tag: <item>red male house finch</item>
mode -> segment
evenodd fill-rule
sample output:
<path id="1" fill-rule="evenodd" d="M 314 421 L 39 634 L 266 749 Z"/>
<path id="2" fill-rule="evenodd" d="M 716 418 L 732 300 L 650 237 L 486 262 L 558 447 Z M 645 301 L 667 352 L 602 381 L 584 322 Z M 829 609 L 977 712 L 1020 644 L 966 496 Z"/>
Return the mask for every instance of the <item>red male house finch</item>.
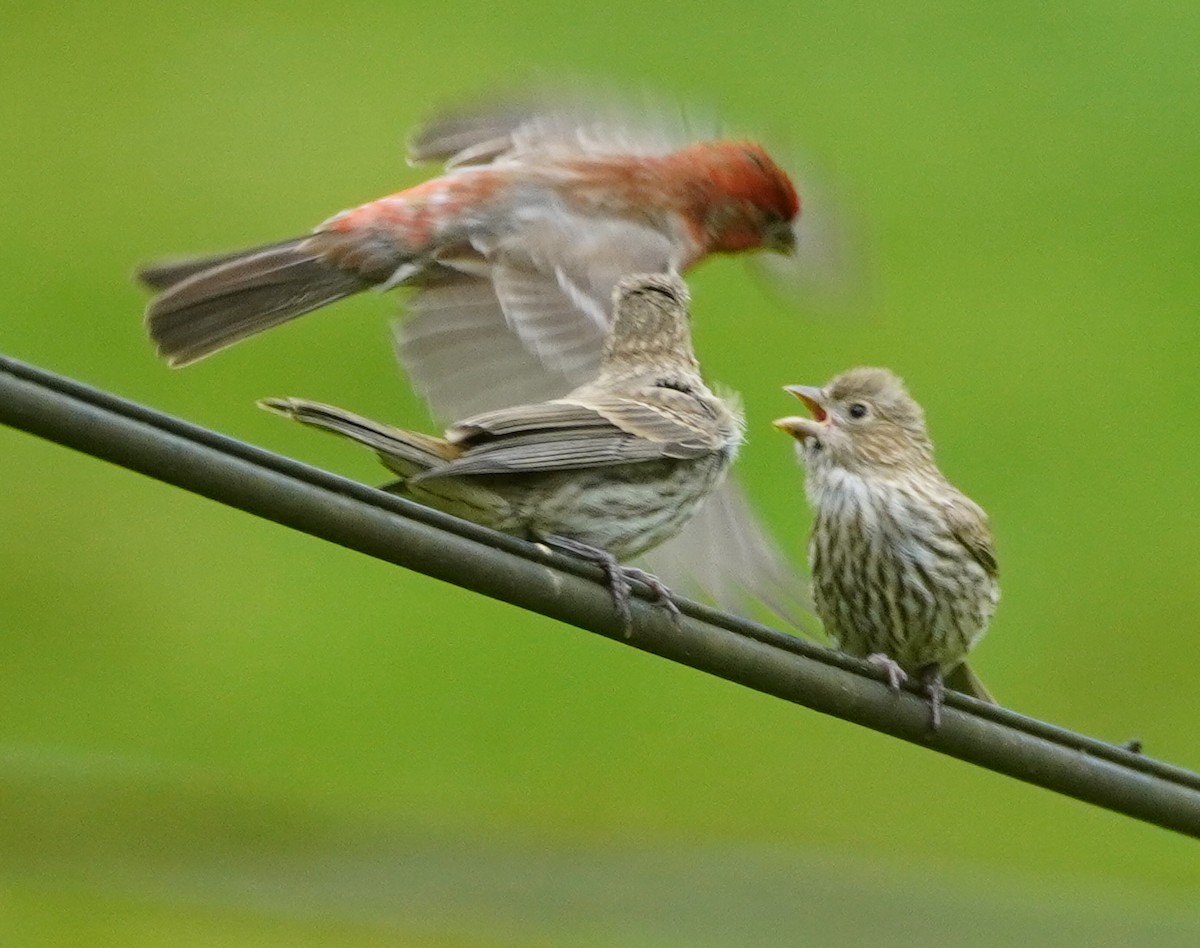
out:
<path id="1" fill-rule="evenodd" d="M 799 202 L 791 181 L 760 145 L 749 141 L 681 141 L 660 115 L 648 120 L 609 108 L 536 102 L 465 110 L 438 118 L 418 133 L 411 147 L 413 160 L 445 160 L 447 172 L 423 184 L 333 216 L 307 235 L 229 255 L 146 265 L 139 279 L 160 293 L 147 306 L 147 326 L 159 350 L 173 365 L 185 365 L 249 336 L 368 288 L 413 287 L 406 318 L 397 329 L 397 350 L 414 384 L 442 420 L 460 418 L 490 409 L 555 398 L 594 377 L 610 326 L 609 302 L 615 282 L 630 272 L 681 272 L 712 254 L 792 249 Z M 737 609 L 747 594 L 792 617 L 801 584 L 732 482 L 711 498 L 678 542 L 666 546 L 652 566 L 674 582 L 706 591 L 718 604 Z"/>
<path id="2" fill-rule="evenodd" d="M 628 626 L 629 616 L 625 575 L 615 562 L 637 555 L 677 533 L 707 495 L 721 483 L 742 441 L 743 419 L 739 411 L 714 395 L 704 384 L 691 345 L 685 285 L 676 276 L 635 276 L 620 282 L 615 290 L 613 328 L 603 351 L 598 377 L 560 399 L 492 411 L 456 423 L 440 438 L 387 426 L 330 406 L 298 399 L 268 399 L 264 407 L 368 445 L 400 480 L 387 489 L 492 528 L 548 542 L 605 564 L 617 603 Z M 634 569 L 633 574 L 650 583 L 673 609 L 667 590 L 650 575 Z"/>
<path id="3" fill-rule="evenodd" d="M 777 420 L 775 426 L 797 438 L 797 455 L 806 467 L 806 493 L 817 515 L 808 546 L 816 609 L 836 647 L 884 666 L 894 689 L 910 672 L 922 676 L 932 702 L 933 727 L 939 724 L 943 673 L 950 687 L 995 703 L 963 660 L 985 631 L 1000 597 L 991 531 L 984 511 L 950 483 L 936 466 L 922 411 L 895 374 L 880 368 L 855 368 L 836 377 L 822 389 L 800 386 L 786 388 L 810 409 L 814 418 L 790 417 Z"/>

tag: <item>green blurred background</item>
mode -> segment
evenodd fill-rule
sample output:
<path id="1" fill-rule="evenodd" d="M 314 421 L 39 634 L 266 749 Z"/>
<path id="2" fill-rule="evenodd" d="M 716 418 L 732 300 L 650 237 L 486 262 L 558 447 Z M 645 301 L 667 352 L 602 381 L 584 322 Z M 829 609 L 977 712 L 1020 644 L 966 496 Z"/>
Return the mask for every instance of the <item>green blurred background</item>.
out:
<path id="1" fill-rule="evenodd" d="M 792 408 L 779 385 L 820 381 L 855 363 L 894 366 L 926 407 L 945 471 L 990 511 L 998 534 L 1005 598 L 974 664 L 1006 705 L 1109 740 L 1143 739 L 1150 754 L 1198 768 L 1195 618 L 1200 611 L 1195 460 L 1200 138 L 1195 41 L 1200 7 L 1176 3 L 797 3 L 439 3 L 6 4 L 0 12 L 0 350 L 368 482 L 382 479 L 370 457 L 255 410 L 260 395 L 312 396 L 416 427 L 428 421 L 393 366 L 385 326 L 396 302 L 368 295 L 176 373 L 155 360 L 139 326 L 144 298 L 127 277 L 136 262 L 166 253 L 225 249 L 292 235 L 340 209 L 423 179 L 401 161 L 403 135 L 435 106 L 528 76 L 584 73 L 651 85 L 793 145 L 849 214 L 868 262 L 862 288 L 846 297 L 798 309 L 764 293 L 737 259 L 710 263 L 693 279 L 698 348 L 709 375 L 743 391 L 752 426 L 742 474 L 791 553 L 800 558 L 808 521 L 790 445 L 767 422 Z M 474 945 L 999 944 L 1198 944 L 1200 863 L 1194 842 L 817 715 L 286 530 L 22 434 L 0 429 L 0 943 L 7 945 Z"/>

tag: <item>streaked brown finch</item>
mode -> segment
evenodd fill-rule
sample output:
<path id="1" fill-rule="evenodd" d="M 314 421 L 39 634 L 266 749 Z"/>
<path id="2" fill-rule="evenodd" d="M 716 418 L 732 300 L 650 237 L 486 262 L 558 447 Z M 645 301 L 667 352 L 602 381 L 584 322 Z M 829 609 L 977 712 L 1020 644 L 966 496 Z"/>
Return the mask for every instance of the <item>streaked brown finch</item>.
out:
<path id="1" fill-rule="evenodd" d="M 264 400 L 263 407 L 359 442 L 375 450 L 384 464 L 401 479 L 385 489 L 484 525 L 552 545 L 603 564 L 627 632 L 629 628 L 628 580 L 631 576 L 650 585 L 664 605 L 676 612 L 668 590 L 651 575 L 616 563 L 638 555 L 676 534 L 726 475 L 743 437 L 741 410 L 714 395 L 704 384 L 692 349 L 685 286 L 677 276 L 653 275 L 623 279 L 614 290 L 613 330 L 605 346 L 598 377 L 560 399 L 497 410 L 459 421 L 440 438 L 392 427 L 326 405 L 293 398 Z"/>
<path id="2" fill-rule="evenodd" d="M 936 464 L 922 409 L 908 394 L 900 378 L 885 368 L 855 368 L 835 377 L 825 387 L 789 386 L 786 390 L 804 402 L 813 417 L 786 417 L 773 424 L 797 439 L 797 454 L 806 470 L 806 494 L 816 515 L 808 546 L 816 609 L 836 647 L 882 666 L 894 691 L 910 675 L 918 676 L 931 703 L 931 726 L 940 726 L 943 684 L 994 704 L 994 700 L 964 662 L 967 655 L 985 632 L 998 602 L 999 590 L 992 535 L 985 512 L 947 480 Z"/>

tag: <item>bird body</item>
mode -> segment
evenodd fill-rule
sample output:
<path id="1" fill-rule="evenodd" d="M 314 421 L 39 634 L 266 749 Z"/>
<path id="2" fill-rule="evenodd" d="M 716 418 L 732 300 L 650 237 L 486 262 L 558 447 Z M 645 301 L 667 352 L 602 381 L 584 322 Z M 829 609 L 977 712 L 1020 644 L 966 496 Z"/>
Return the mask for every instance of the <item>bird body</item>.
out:
<path id="1" fill-rule="evenodd" d="M 870 482 L 855 474 L 830 477 L 808 494 L 818 512 L 808 546 L 815 604 L 830 636 L 841 650 L 860 656 L 883 652 L 910 673 L 932 664 L 946 671 L 956 667 L 984 634 L 998 598 L 994 558 L 963 541 L 962 526 L 982 519 L 982 511 L 947 482 L 916 476 Z"/>
<path id="2" fill-rule="evenodd" d="M 808 546 L 815 607 L 836 647 L 859 657 L 882 656 L 908 674 L 947 676 L 948 684 L 987 700 L 993 700 L 963 662 L 987 629 L 1000 596 L 991 530 L 985 512 L 947 480 L 935 463 L 922 411 L 897 377 L 887 370 L 863 368 L 843 373 L 821 389 L 798 386 L 788 388 L 808 405 L 814 418 L 781 418 L 775 425 L 798 439 L 797 452 L 806 469 L 806 493 L 816 515 Z"/>
<path id="3" fill-rule="evenodd" d="M 551 369 L 576 382 L 594 373 L 608 326 L 609 297 L 617 281 L 631 272 L 682 272 L 709 255 L 761 249 L 792 250 L 799 201 L 791 182 L 760 145 L 748 141 L 706 140 L 661 153 L 578 145 L 572 151 L 541 128 L 535 115 L 508 132 L 508 146 L 482 163 L 454 163 L 440 177 L 334 215 L 307 235 L 232 254 L 151 264 L 139 270 L 139 279 L 159 292 L 147 308 L 147 327 L 161 354 L 174 365 L 186 365 L 266 329 L 368 288 L 417 287 L 413 320 L 443 309 L 437 291 L 466 286 L 489 293 L 493 321 L 513 332 Z M 402 330 L 401 353 L 420 379 L 421 348 L 408 354 Z M 436 321 L 416 334 L 426 339 L 440 328 Z"/>
<path id="4" fill-rule="evenodd" d="M 538 540 L 560 538 L 600 549 L 619 560 L 631 558 L 675 535 L 723 479 L 740 446 L 743 424 L 740 412 L 711 393 L 701 379 L 691 346 L 684 285 L 677 278 L 664 275 L 628 278 L 615 290 L 615 322 L 597 378 L 561 399 L 493 411 L 458 422 L 440 438 L 387 426 L 333 407 L 298 399 L 269 399 L 266 408 L 368 445 L 400 480 L 389 489 L 492 528 Z"/>
<path id="5" fill-rule="evenodd" d="M 609 335 L 613 286 L 631 272 L 682 272 L 712 255 L 765 249 L 787 252 L 793 248 L 800 203 L 791 181 L 760 144 L 712 138 L 691 142 L 659 116 L 631 116 L 626 109 L 536 100 L 527 104 L 487 105 L 439 116 L 409 143 L 412 160 L 445 162 L 444 174 L 411 188 L 337 214 L 306 235 L 232 254 L 151 264 L 138 271 L 140 280 L 158 293 L 147 306 L 147 328 L 159 351 L 172 365 L 186 365 L 259 332 L 366 289 L 411 288 L 395 332 L 396 351 L 413 385 L 442 421 L 559 398 L 595 377 Z M 796 624 L 805 624 L 805 585 L 758 521 L 737 483 L 727 482 L 710 496 L 679 538 L 656 551 L 650 567 L 680 586 L 740 612 L 761 601 Z"/>

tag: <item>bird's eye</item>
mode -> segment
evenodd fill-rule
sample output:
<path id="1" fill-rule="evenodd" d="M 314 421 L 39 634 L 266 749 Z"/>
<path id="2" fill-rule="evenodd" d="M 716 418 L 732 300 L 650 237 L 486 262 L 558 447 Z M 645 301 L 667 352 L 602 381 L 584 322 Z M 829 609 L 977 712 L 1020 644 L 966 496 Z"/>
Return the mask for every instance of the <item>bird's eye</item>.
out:
<path id="1" fill-rule="evenodd" d="M 863 419 L 868 413 L 868 408 L 864 403 L 856 402 L 849 407 L 849 416 L 853 419 Z"/>

